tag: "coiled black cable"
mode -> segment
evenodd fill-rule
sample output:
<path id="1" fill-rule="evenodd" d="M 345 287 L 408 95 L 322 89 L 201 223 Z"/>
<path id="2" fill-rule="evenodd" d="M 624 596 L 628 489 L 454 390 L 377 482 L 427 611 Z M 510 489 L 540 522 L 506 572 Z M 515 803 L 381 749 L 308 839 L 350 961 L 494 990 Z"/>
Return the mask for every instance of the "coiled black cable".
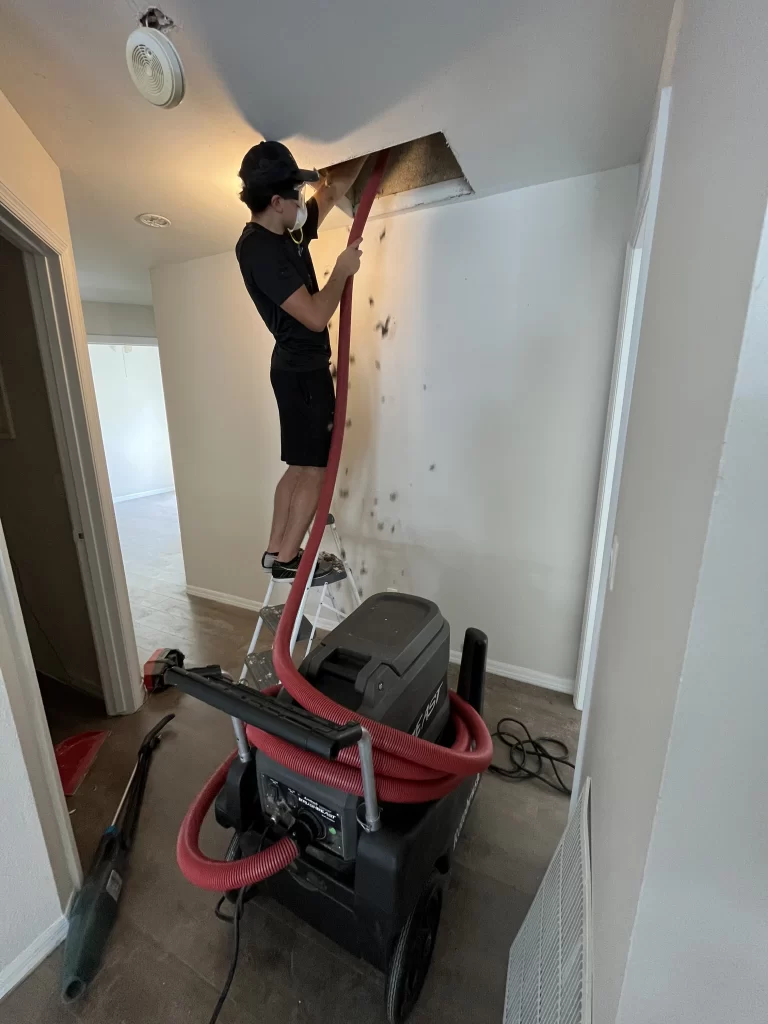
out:
<path id="1" fill-rule="evenodd" d="M 541 737 L 534 739 L 526 725 L 521 721 L 506 715 L 498 721 L 493 737 L 497 737 L 509 750 L 510 767 L 504 767 L 493 764 L 489 766 L 488 771 L 503 778 L 514 781 L 524 781 L 529 778 L 538 779 L 555 790 L 570 795 L 572 791 L 562 777 L 558 766 L 565 766 L 573 770 L 575 765 L 569 760 L 569 748 L 563 741 L 550 737 Z M 525 733 L 524 739 L 503 729 L 504 723 L 513 723 Z M 545 773 L 546 764 L 550 767 L 555 779 L 550 779 Z M 547 749 L 546 744 L 554 746 L 555 750 Z"/>

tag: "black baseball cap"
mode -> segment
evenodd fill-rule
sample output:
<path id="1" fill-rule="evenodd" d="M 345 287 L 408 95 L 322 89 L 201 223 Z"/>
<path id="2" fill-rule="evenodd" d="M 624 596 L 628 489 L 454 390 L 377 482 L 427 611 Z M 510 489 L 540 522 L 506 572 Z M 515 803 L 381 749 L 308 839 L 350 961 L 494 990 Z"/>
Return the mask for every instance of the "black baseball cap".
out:
<path id="1" fill-rule="evenodd" d="M 267 188 L 279 185 L 296 185 L 306 182 L 317 182 L 320 176 L 317 170 L 300 169 L 289 149 L 278 141 L 264 141 L 250 148 L 243 159 L 239 173 L 240 178 L 248 185 Z"/>

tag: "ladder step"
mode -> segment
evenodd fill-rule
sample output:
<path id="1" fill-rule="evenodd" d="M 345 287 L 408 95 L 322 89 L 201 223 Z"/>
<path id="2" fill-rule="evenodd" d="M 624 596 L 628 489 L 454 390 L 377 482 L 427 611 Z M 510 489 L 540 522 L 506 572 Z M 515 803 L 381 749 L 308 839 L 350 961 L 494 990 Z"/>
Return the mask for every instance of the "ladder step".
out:
<path id="1" fill-rule="evenodd" d="M 344 563 L 341 558 L 326 552 L 321 552 L 321 561 L 325 563 L 330 563 L 332 567 L 331 572 L 319 579 L 313 578 L 310 586 L 315 587 L 337 583 L 347 578 L 347 572 Z"/>
<path id="2" fill-rule="evenodd" d="M 259 615 L 267 627 L 274 635 L 277 631 L 277 629 L 286 605 L 284 604 L 265 606 L 259 611 Z M 299 630 L 297 641 L 303 641 L 308 639 L 311 634 L 311 624 L 306 616 L 302 616 L 302 621 Z"/>
<path id="3" fill-rule="evenodd" d="M 308 586 L 315 588 L 333 584 L 341 581 L 347 578 L 347 572 L 343 560 L 337 556 L 328 552 L 322 551 L 319 556 L 318 565 L 331 566 L 331 571 L 319 578 L 315 575 Z M 282 580 L 276 579 L 275 583 L 288 583 L 292 585 L 293 579 Z"/>
<path id="4" fill-rule="evenodd" d="M 278 678 L 274 670 L 271 650 L 252 653 L 246 657 L 247 675 L 247 682 L 256 688 L 262 690 L 279 682 Z"/>

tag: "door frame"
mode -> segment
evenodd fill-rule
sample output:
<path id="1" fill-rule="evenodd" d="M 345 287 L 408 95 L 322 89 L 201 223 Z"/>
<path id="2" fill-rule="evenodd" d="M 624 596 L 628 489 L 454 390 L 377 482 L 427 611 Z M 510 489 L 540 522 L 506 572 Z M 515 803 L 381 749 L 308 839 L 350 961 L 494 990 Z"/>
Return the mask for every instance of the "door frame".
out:
<path id="1" fill-rule="evenodd" d="M 0 181 L 0 233 L 22 252 L 29 288 L 63 476 L 96 651 L 105 706 L 109 715 L 133 713 L 143 704 L 144 695 L 123 564 L 102 441 L 74 263 L 71 247 Z M 0 575 L 0 587 L 14 584 L 12 576 Z M 36 677 L 27 681 L 37 689 Z"/>
<path id="2" fill-rule="evenodd" d="M 625 261 L 623 287 L 603 450 L 584 611 L 573 698 L 575 708 L 587 712 L 598 651 L 601 625 L 611 566 L 615 523 L 626 438 L 653 234 L 655 224 L 671 101 L 671 85 L 660 90 L 657 116 L 650 148 L 650 156 L 645 162 L 639 185 L 638 203 Z M 574 793 L 578 793 L 578 786 L 574 785 Z"/>
<path id="3" fill-rule="evenodd" d="M 672 86 L 660 89 L 656 122 L 641 173 L 637 209 L 627 253 L 619 330 L 606 429 L 585 606 L 585 614 L 580 646 L 574 697 L 574 705 L 583 712 L 572 788 L 571 813 L 576 805 L 584 776 L 583 754 L 590 722 L 590 709 L 602 620 L 614 555 L 614 534 L 634 376 L 642 323 L 642 318 L 661 182 L 671 104 Z M 635 290 L 634 308 L 630 310 L 633 286 Z"/>

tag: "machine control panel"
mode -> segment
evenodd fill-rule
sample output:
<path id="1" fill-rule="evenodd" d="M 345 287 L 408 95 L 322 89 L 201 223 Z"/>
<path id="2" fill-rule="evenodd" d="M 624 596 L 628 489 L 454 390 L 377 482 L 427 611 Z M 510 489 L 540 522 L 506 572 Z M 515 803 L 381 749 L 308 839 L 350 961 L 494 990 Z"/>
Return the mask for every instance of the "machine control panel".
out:
<path id="1" fill-rule="evenodd" d="M 314 843 L 332 852 L 340 857 L 345 859 L 344 832 L 340 814 L 312 798 L 263 772 L 260 777 L 263 810 L 269 818 L 287 828 L 297 819 L 306 822 L 313 836 Z"/>

